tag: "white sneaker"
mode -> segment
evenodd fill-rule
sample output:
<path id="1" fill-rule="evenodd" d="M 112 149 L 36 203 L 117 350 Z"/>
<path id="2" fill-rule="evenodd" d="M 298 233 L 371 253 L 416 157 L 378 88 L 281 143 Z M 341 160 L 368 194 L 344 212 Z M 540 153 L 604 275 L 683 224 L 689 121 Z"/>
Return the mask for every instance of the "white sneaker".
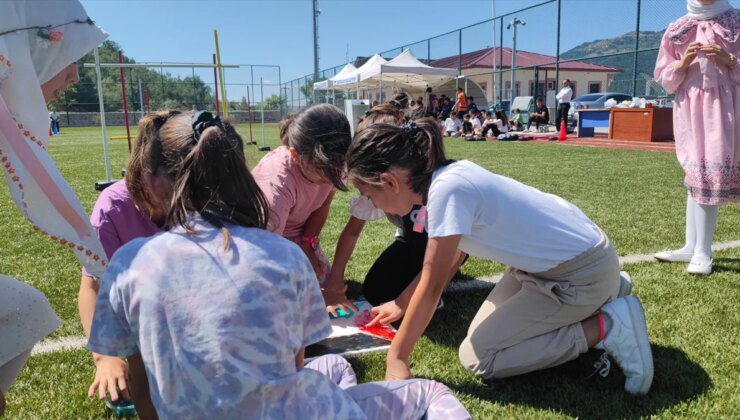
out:
<path id="1" fill-rule="evenodd" d="M 690 274 L 699 275 L 703 275 L 705 276 L 711 274 L 713 269 L 713 259 L 700 258 L 692 258 L 687 268 L 687 272 Z"/>
<path id="2" fill-rule="evenodd" d="M 677 250 L 673 251 L 664 251 L 654 254 L 655 259 L 661 262 L 682 262 L 686 263 L 690 262 L 693 256 L 693 252 L 679 252 L 682 250 Z"/>
<path id="3" fill-rule="evenodd" d="M 648 337 L 646 323 L 642 306 L 638 298 L 634 296 L 628 296 L 613 301 L 603 306 L 600 310 L 611 319 L 611 327 L 604 340 L 598 343 L 595 347 L 605 350 L 619 365 L 626 377 L 625 390 L 629 393 L 635 395 L 644 395 L 649 391 L 653 378 L 654 371 L 652 355 Z"/>
<path id="4" fill-rule="evenodd" d="M 622 298 L 631 295 L 632 285 L 631 277 L 626 271 L 620 271 L 620 286 L 617 298 Z"/>

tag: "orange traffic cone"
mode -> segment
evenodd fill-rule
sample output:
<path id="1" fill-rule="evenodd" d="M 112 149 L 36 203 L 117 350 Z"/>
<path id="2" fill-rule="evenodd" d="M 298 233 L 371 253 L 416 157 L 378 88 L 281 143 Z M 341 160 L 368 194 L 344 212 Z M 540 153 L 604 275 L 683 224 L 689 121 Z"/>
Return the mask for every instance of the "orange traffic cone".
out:
<path id="1" fill-rule="evenodd" d="M 561 122 L 560 132 L 559 134 L 558 141 L 561 142 L 566 140 L 567 138 L 566 122 L 564 118 Z"/>

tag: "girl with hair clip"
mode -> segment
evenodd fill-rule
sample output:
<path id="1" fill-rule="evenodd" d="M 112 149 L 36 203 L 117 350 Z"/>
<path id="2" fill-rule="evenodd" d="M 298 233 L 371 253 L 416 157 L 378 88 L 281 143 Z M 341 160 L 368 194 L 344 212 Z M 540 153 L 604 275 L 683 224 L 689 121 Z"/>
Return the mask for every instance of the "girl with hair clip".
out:
<path id="1" fill-rule="evenodd" d="M 343 284 L 346 267 L 352 255 L 366 222 L 379 220 L 384 217 L 397 228 L 395 239 L 378 257 L 369 270 L 362 285 L 364 298 L 375 307 L 371 310 L 375 317 L 373 325 L 377 322 L 388 322 L 387 316 L 397 314 L 401 307 L 405 307 L 412 294 L 420 275 L 427 242 L 427 234 L 423 223 L 418 223 L 421 206 L 415 206 L 403 217 L 377 209 L 367 197 L 361 195 L 350 199 L 350 217 L 338 240 L 329 281 L 334 284 Z M 403 113 L 392 104 L 382 104 L 370 111 L 358 121 L 357 133 L 375 124 L 383 123 L 400 126 L 403 121 Z M 452 278 L 466 257 L 461 255 L 459 263 L 449 274 Z M 440 298 L 440 307 L 443 305 Z"/>
<path id="2" fill-rule="evenodd" d="M 324 356 L 303 367 L 304 347 L 329 336 L 331 329 L 314 271 L 303 251 L 294 243 L 265 230 L 270 217 L 267 201 L 246 166 L 242 140 L 232 125 L 207 112 L 185 113 L 169 112 L 146 117 L 153 128 L 144 146 L 144 182 L 151 199 L 165 206 L 168 231 L 129 242 L 115 253 L 101 286 L 88 346 L 93 352 L 114 356 L 140 355 L 148 380 L 147 398 L 136 399 L 141 418 L 239 418 L 246 414 L 255 418 L 422 418 L 470 418 L 445 385 L 425 380 L 357 385 L 350 365 L 338 356 Z M 150 401 L 154 411 L 144 411 L 142 401 Z"/>
<path id="3" fill-rule="evenodd" d="M 712 242 L 716 228 L 720 205 L 740 202 L 740 98 L 740 66 L 737 61 L 740 54 L 740 10 L 736 9 L 726 0 L 687 0 L 688 13 L 670 25 L 664 34 L 654 73 L 656 81 L 663 85 L 669 94 L 675 93 L 673 116 L 677 158 L 685 173 L 684 184 L 688 191 L 685 215 L 685 243 L 682 248 L 654 254 L 658 261 L 688 263 L 687 272 L 698 275 L 709 275 L 712 271 Z"/>
<path id="4" fill-rule="evenodd" d="M 329 103 L 312 106 L 281 122 L 280 134 L 283 145 L 263 157 L 252 171 L 253 176 L 265 195 L 270 213 L 267 229 L 298 244 L 310 261 L 323 292 L 327 307 L 356 310 L 356 306 L 345 297 L 346 287 L 344 283 L 328 282 L 331 266 L 319 243 L 319 236 L 327 220 L 336 189 L 346 191 L 344 180 L 345 155 L 351 140 L 349 121 L 339 109 Z"/>
<path id="5" fill-rule="evenodd" d="M 428 240 L 421 277 L 405 310 L 404 319 L 387 355 L 386 379 L 405 379 L 410 377 L 409 358 L 414 346 L 430 322 L 435 307 L 448 281 L 451 268 L 457 263 L 458 251 L 507 264 L 509 268 L 478 311 L 459 350 L 460 361 L 468 370 L 486 379 L 503 378 L 559 365 L 594 347 L 602 349 L 616 360 L 626 376 L 625 390 L 634 395 L 648 392 L 653 376 L 652 358 L 643 309 L 637 297 L 628 296 L 631 286 L 627 274 L 620 275 L 617 254 L 603 231 L 575 206 L 563 199 L 490 172 L 469 161 L 453 161 L 446 158 L 442 137 L 432 119 L 424 119 L 404 127 L 378 123 L 358 133 L 348 151 L 348 176 L 353 185 L 378 208 L 393 214 L 405 214 L 415 205 L 425 205 Z"/>

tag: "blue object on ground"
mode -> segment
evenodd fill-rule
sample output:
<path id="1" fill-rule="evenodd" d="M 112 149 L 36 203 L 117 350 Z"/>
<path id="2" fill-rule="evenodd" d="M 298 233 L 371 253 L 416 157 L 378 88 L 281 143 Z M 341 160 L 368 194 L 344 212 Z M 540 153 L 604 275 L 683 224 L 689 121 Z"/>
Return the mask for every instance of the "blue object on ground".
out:
<path id="1" fill-rule="evenodd" d="M 334 314 L 329 313 L 329 315 L 330 319 L 345 318 L 349 318 L 353 316 L 354 312 L 350 310 L 349 312 L 345 311 L 344 310 L 340 308 L 341 309 L 337 309 L 337 316 L 332 315 Z"/>
<path id="2" fill-rule="evenodd" d="M 123 398 L 119 398 L 118 401 L 113 402 L 110 398 L 106 398 L 106 407 L 112 411 L 117 417 L 133 416 L 137 416 L 136 410 L 134 404 L 132 400 L 124 400 Z"/>
<path id="3" fill-rule="evenodd" d="M 594 127 L 609 127 L 610 115 L 611 109 L 604 109 L 592 110 L 582 109 L 578 111 L 578 137 L 594 137 L 595 133 Z"/>

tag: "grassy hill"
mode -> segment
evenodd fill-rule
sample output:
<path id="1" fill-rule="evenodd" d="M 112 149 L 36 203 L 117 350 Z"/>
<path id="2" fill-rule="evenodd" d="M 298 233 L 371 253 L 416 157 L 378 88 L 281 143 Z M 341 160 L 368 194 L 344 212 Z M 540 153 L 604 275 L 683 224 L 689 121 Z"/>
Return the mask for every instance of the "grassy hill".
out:
<path id="1" fill-rule="evenodd" d="M 630 93 L 634 77 L 634 56 L 633 52 L 635 47 L 636 32 L 630 32 L 614 38 L 598 40 L 582 44 L 562 54 L 562 59 L 578 59 L 589 58 L 581 61 L 621 69 L 623 73 L 616 75 L 609 88 L 610 91 Z M 638 57 L 637 74 L 638 81 L 636 95 L 645 95 L 645 75 L 652 78 L 658 51 L 654 50 L 640 53 Z M 642 31 L 640 35 L 640 50 L 659 48 L 664 31 Z"/>

